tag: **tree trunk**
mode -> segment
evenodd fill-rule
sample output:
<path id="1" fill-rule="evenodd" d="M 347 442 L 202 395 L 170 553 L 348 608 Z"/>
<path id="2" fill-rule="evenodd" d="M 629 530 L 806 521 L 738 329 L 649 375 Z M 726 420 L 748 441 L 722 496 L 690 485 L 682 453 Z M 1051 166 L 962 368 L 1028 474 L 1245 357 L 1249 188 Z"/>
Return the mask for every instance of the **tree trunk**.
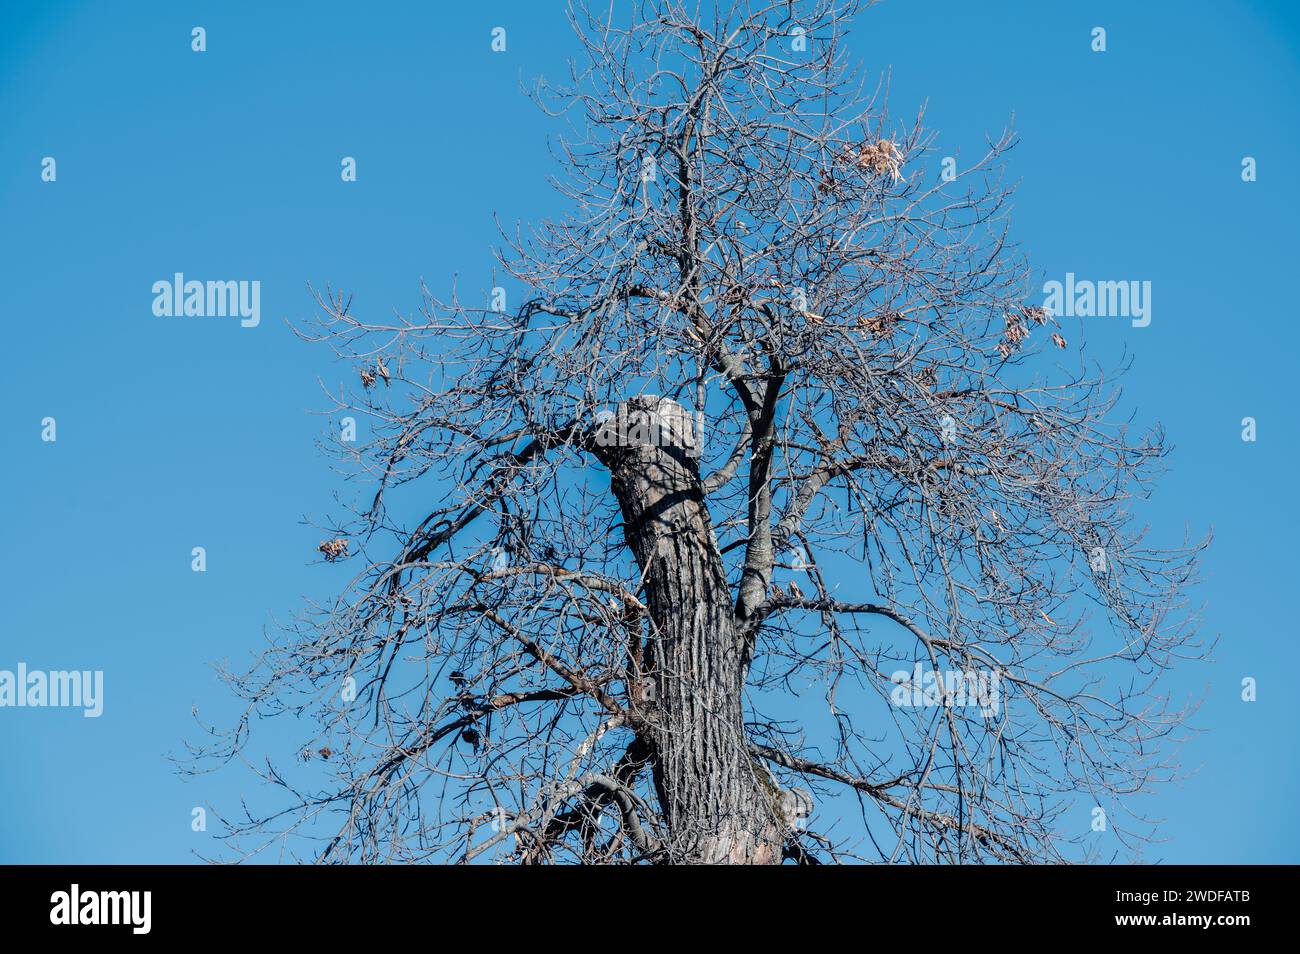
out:
<path id="1" fill-rule="evenodd" d="M 668 399 L 645 397 L 630 399 L 596 433 L 597 453 L 610 470 L 613 490 L 623 510 L 625 538 L 643 572 L 650 627 L 644 665 L 653 690 L 653 703 L 647 708 L 655 783 L 669 829 L 671 860 L 688 863 L 777 863 L 781 860 L 782 829 L 747 749 L 742 702 L 742 647 L 735 630 L 732 599 L 707 510 L 695 452 L 697 437 L 686 409 Z"/>

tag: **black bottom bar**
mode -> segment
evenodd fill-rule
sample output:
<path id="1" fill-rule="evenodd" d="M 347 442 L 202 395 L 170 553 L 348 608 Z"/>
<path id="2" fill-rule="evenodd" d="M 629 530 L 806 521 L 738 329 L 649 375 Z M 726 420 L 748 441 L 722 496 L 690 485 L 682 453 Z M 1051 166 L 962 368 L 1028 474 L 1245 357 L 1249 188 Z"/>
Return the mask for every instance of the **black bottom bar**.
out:
<path id="1" fill-rule="evenodd" d="M 1286 925 L 1295 873 L 1294 867 L 821 868 L 729 869 L 642 868 L 618 869 L 445 867 L 373 868 L 0 866 L 0 917 L 6 940 L 76 934 L 79 940 L 160 938 L 171 942 L 382 941 L 416 934 L 443 949 L 459 938 L 476 947 L 517 940 L 568 938 L 569 943 L 650 943 L 718 936 L 735 941 L 734 931 L 793 930 L 808 939 L 850 936 L 964 944 L 1023 936 L 1049 945 L 1097 936 L 1169 938 L 1180 945 L 1195 934 L 1227 944 L 1262 929 L 1274 934 Z"/>

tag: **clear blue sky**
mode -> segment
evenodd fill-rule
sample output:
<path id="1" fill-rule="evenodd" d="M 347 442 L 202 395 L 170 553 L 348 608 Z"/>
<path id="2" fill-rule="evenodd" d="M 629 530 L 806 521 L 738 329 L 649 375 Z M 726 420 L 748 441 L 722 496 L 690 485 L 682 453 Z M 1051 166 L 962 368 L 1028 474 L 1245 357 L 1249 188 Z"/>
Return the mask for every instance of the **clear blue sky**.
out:
<path id="1" fill-rule="evenodd" d="M 337 483 L 312 444 L 323 428 L 318 382 L 349 373 L 284 327 L 310 313 L 307 281 L 344 286 L 368 314 L 415 308 L 421 276 L 434 288 L 489 286 L 493 219 L 533 221 L 557 209 L 545 186 L 547 121 L 519 94 L 520 79 L 561 73 L 568 37 L 560 2 L 370 5 L 326 0 L 292 3 L 2 3 L 0 9 L 0 300 L 7 359 L 0 380 L 1 668 L 104 669 L 105 715 L 85 720 L 76 710 L 0 710 L 0 862 L 177 862 L 214 846 L 189 828 L 192 805 L 231 805 L 254 784 L 241 770 L 186 782 L 165 759 L 191 732 L 190 706 L 219 722 L 235 711 L 206 663 L 245 660 L 267 625 L 342 582 L 335 569 L 310 565 L 320 534 L 300 520 L 328 513 Z M 926 100 L 942 143 L 969 155 L 1015 114 L 1016 236 L 1045 274 L 1152 280 L 1153 320 L 1147 329 L 1099 319 L 1086 329 L 1097 357 L 1133 354 L 1126 395 L 1142 421 L 1162 420 L 1177 452 L 1145 515 L 1164 532 L 1216 532 L 1205 563 L 1204 633 L 1221 639 L 1213 660 L 1179 670 L 1169 688 L 1205 699 L 1182 760 L 1195 774 L 1145 805 L 1167 822 L 1149 858 L 1177 862 L 1300 862 L 1296 696 L 1300 639 L 1292 607 L 1298 520 L 1297 326 L 1289 289 L 1296 253 L 1293 213 L 1300 208 L 1300 6 L 1281 0 L 1050 3 L 889 0 L 860 19 L 851 47 L 872 71 L 893 67 L 892 108 L 902 117 Z M 262 326 L 153 317 L 151 284 L 179 270 L 195 277 L 260 279 Z M 340 182 L 341 157 L 357 157 L 359 182 Z M 190 572 L 191 547 L 207 547 L 208 573 Z M 1241 157 L 1257 157 L 1259 181 L 1241 182 Z M 491 27 L 507 28 L 508 52 L 490 52 Z M 1259 701 L 1240 701 L 1242 677 L 1259 679 Z M 206 27 L 208 52 L 190 52 L 191 27 Z M 1108 52 L 1090 52 L 1092 27 L 1108 29 Z M 57 182 L 40 181 L 42 156 L 57 158 Z M 1258 419 L 1258 442 L 1240 440 L 1242 417 Z M 57 418 L 58 442 L 40 441 L 43 417 Z"/>

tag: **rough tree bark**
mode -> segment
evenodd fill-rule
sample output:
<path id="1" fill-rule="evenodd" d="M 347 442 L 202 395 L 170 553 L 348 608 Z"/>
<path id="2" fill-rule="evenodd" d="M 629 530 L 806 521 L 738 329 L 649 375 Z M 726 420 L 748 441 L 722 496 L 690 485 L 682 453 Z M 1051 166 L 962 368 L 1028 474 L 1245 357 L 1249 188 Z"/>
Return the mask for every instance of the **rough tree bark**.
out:
<path id="1" fill-rule="evenodd" d="M 644 677 L 653 688 L 646 711 L 654 752 L 654 780 L 670 834 L 669 854 L 676 860 L 703 863 L 775 864 L 781 860 L 782 830 L 746 748 L 743 710 L 743 646 L 734 621 L 730 587 L 704 498 L 704 487 L 695 454 L 698 446 L 690 416 L 680 404 L 665 398 L 641 397 L 625 402 L 597 440 L 598 453 L 610 471 L 612 487 L 624 516 L 624 536 L 642 572 L 650 624 L 649 640 L 641 655 Z"/>

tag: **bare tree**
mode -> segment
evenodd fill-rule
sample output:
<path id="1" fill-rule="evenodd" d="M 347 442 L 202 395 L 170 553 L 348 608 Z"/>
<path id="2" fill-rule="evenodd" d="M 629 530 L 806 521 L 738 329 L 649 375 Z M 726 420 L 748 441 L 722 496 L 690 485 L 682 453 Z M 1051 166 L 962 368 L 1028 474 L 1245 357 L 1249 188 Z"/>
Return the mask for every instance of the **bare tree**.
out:
<path id="1" fill-rule="evenodd" d="M 1153 831 L 1129 800 L 1174 770 L 1162 743 L 1188 714 L 1159 691 L 1158 677 L 1177 659 L 1201 653 L 1185 597 L 1201 542 L 1157 548 L 1129 515 L 1165 456 L 1162 433 L 1138 433 L 1116 414 L 1114 386 L 1028 297 L 1030 272 L 1007 238 L 1006 132 L 954 176 L 944 176 L 923 117 L 898 125 L 847 60 L 842 39 L 859 3 L 726 0 L 715 8 L 649 0 L 569 15 L 585 53 L 563 89 L 539 83 L 536 99 L 572 131 L 559 144 L 565 217 L 505 237 L 498 265 L 523 304 L 506 310 L 498 289 L 477 305 L 428 293 L 419 314 L 385 321 L 354 315 L 348 297 L 327 289 L 306 337 L 324 341 L 359 371 L 359 388 L 334 392 L 331 413 L 356 417 L 368 438 L 332 446 L 350 474 L 374 483 L 320 546 L 325 559 L 358 567 L 344 594 L 279 632 L 252 672 L 226 675 L 248 703 L 243 720 L 199 750 L 219 762 L 242 752 L 258 719 L 283 712 L 315 719 L 304 783 L 269 763 L 259 770 L 289 796 L 283 811 L 224 819 L 239 853 L 277 844 L 314 861 L 731 862 L 848 860 L 1041 862 L 1085 858 L 1093 805 L 1134 851 Z"/>

